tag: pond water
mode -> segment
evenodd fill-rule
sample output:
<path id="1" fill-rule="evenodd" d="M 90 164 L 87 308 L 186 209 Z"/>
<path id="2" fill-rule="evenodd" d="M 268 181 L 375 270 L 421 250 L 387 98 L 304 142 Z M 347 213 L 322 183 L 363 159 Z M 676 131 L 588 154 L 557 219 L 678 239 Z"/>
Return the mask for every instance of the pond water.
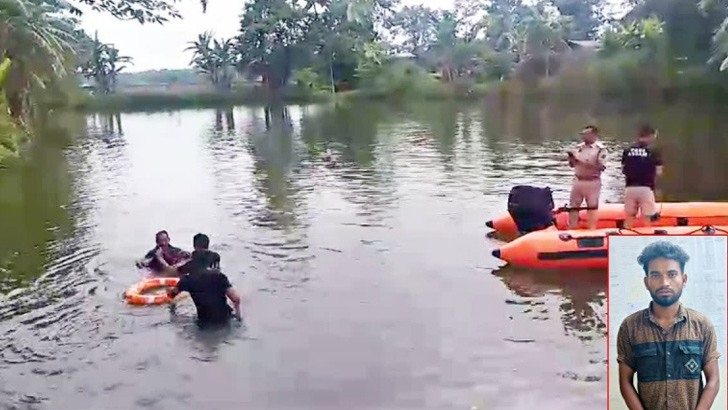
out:
<path id="1" fill-rule="evenodd" d="M 428 103 L 406 105 L 359 104 L 206 110 L 65 117 L 73 133 L 49 132 L 30 146 L 23 160 L 0 171 L 0 293 L 0 409 L 231 409 L 242 405 L 255 409 L 603 409 L 606 402 L 606 272 L 542 272 L 505 268 L 490 252 L 501 243 L 486 237 L 485 221 L 505 210 L 508 191 L 515 184 L 550 185 L 559 204 L 568 199 L 569 171 L 562 152 L 586 122 L 599 122 L 614 161 L 640 118 L 539 108 L 517 109 L 493 102 L 460 104 Z M 189 249 L 195 232 L 208 233 L 231 282 L 243 295 L 244 325 L 222 333 L 200 333 L 192 323 L 194 309 L 190 300 L 180 303 L 176 318 L 164 307 L 130 307 L 121 300 L 122 291 L 141 277 L 132 262 L 153 246 L 154 232 L 166 228 L 174 244 Z M 720 115 L 663 109 L 652 115 L 668 147 L 663 199 L 714 199 L 724 194 L 726 144 L 720 133 Z M 619 201 L 623 184 L 615 161 L 605 176 L 604 200 Z"/>

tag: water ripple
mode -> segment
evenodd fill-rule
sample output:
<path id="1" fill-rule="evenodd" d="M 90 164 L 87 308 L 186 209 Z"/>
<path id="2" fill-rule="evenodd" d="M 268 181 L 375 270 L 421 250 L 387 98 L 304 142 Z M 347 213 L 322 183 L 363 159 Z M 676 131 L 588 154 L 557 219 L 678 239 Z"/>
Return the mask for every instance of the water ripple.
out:
<path id="1" fill-rule="evenodd" d="M 0 297 L 0 366 L 4 371 L 0 408 L 101 408 L 111 402 L 121 408 L 198 408 L 197 404 L 214 402 L 225 408 L 243 403 L 254 408 L 380 409 L 499 408 L 525 409 L 535 400 L 551 408 L 576 409 L 604 404 L 604 279 L 597 276 L 568 277 L 498 269 L 489 252 L 495 242 L 483 242 L 483 219 L 505 209 L 505 198 L 513 184 L 551 185 L 559 202 L 567 197 L 570 171 L 563 161 L 564 141 L 526 142 L 493 134 L 486 114 L 476 107 L 424 106 L 400 111 L 374 104 L 366 106 L 245 108 L 87 118 L 85 135 L 64 151 L 72 178 L 63 210 L 73 217 L 70 229 L 49 221 L 41 229 L 53 238 L 43 242 L 42 274 L 11 284 L 18 288 Z M 223 270 L 243 296 L 246 325 L 211 334 L 196 330 L 193 306 L 188 300 L 179 303 L 173 314 L 165 307 L 127 307 L 118 296 L 140 276 L 132 262 L 151 247 L 154 232 L 166 228 L 177 246 L 191 247 L 191 236 L 200 231 L 211 235 L 211 247 L 222 255 Z M 606 185 L 613 185 L 618 171 L 610 168 Z M 3 275 L 14 274 L 13 263 L 2 264 Z M 159 161 L 159 152 L 175 152 L 170 160 Z"/>

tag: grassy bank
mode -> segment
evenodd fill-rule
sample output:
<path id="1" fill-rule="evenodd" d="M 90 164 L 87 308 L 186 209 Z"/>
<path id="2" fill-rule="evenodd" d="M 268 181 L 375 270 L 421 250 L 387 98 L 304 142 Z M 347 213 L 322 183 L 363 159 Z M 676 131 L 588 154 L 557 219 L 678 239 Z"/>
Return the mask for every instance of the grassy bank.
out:
<path id="1" fill-rule="evenodd" d="M 586 63 L 566 67 L 553 76 L 530 79 L 523 78 L 485 84 L 466 79 L 448 83 L 436 79 L 420 70 L 392 70 L 366 80 L 358 89 L 333 93 L 325 87 L 310 88 L 297 86 L 287 87 L 274 94 L 259 86 L 239 86 L 226 93 L 217 92 L 205 87 L 147 87 L 136 89 L 121 89 L 115 94 L 95 96 L 87 94 L 48 104 L 52 107 L 66 107 L 85 112 L 114 112 L 159 111 L 186 108 L 209 108 L 236 105 L 263 105 L 273 103 L 302 104 L 349 100 L 454 100 L 477 99 L 502 100 L 511 98 L 526 99 L 531 102 L 557 105 L 608 104 L 615 103 L 636 109 L 655 103 L 659 104 L 688 99 L 717 104 L 728 103 L 728 77 L 722 74 L 712 74 L 703 69 L 670 70 L 659 67 L 643 67 L 641 60 L 619 59 L 597 59 Z"/>
<path id="2" fill-rule="evenodd" d="M 484 96 L 490 87 L 482 84 L 448 84 L 429 82 L 413 82 L 404 86 L 387 88 L 379 87 L 368 87 L 355 90 L 341 91 L 334 94 L 325 89 L 305 89 L 298 87 L 290 87 L 273 94 L 259 87 L 252 87 L 237 89 L 227 93 L 216 92 L 206 89 L 175 89 L 149 88 L 142 90 L 120 90 L 116 94 L 94 96 L 89 94 L 62 101 L 50 102 L 48 106 L 54 108 L 64 107 L 87 112 L 123 112 L 163 110 L 189 108 L 209 108 L 233 105 L 263 105 L 271 103 L 298 104 L 317 103 L 348 99 L 384 100 L 393 99 L 416 99 L 423 100 L 480 98 Z"/>
<path id="3" fill-rule="evenodd" d="M 567 67 L 551 78 L 538 80 L 536 89 L 546 98 L 563 100 L 572 96 L 587 97 L 594 100 L 611 101 L 619 101 L 637 106 L 655 103 L 668 103 L 678 100 L 688 100 L 711 104 L 728 104 L 728 75 L 702 66 L 691 66 L 678 63 L 665 64 L 627 54 L 609 58 L 602 58 Z"/>
<path id="4" fill-rule="evenodd" d="M 443 84 L 439 86 L 415 87 L 405 90 L 391 90 L 361 89 L 337 92 L 334 96 L 330 91 L 316 91 L 312 92 L 293 89 L 280 92 L 275 95 L 259 92 L 233 92 L 229 93 L 203 92 L 159 92 L 155 91 L 128 93 L 122 92 L 104 96 L 85 96 L 65 105 L 65 108 L 85 112 L 119 112 L 158 111 L 191 108 L 210 108 L 237 105 L 259 106 L 273 103 L 294 104 L 304 104 L 351 100 L 385 101 L 390 100 L 479 100 L 489 98 L 525 97 L 537 102 L 562 104 L 570 101 L 595 101 L 628 103 L 635 107 L 646 104 L 671 102 L 677 99 L 691 99 L 714 103 L 728 103 L 728 83 L 718 82 L 701 77 L 693 78 L 681 78 L 677 81 L 661 84 L 649 78 L 623 78 L 616 82 L 604 79 L 594 79 L 589 76 L 564 75 L 537 81 L 532 83 L 515 80 L 485 84 L 462 85 Z M 54 108 L 60 108 L 64 105 L 50 104 Z"/>
<path id="5" fill-rule="evenodd" d="M 198 107 L 202 108 L 235 105 L 255 105 L 273 101 L 278 101 L 289 103 L 323 102 L 331 99 L 328 92 L 313 92 L 307 93 L 288 90 L 273 96 L 269 96 L 262 92 L 247 92 L 235 91 L 228 93 L 223 93 L 203 90 L 199 91 L 159 91 L 151 90 L 131 93 L 122 91 L 115 94 L 96 96 L 84 96 L 69 104 L 69 108 L 82 111 L 95 112 L 99 111 L 126 112 L 189 108 Z"/>

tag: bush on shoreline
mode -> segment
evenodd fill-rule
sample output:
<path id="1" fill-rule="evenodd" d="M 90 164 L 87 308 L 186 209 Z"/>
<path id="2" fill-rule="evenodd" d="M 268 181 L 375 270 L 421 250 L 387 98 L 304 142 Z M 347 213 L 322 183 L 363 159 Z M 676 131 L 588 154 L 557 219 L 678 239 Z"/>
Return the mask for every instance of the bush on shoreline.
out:
<path id="1" fill-rule="evenodd" d="M 374 101 L 404 100 L 482 100 L 489 98 L 505 98 L 511 95 L 520 96 L 527 92 L 530 97 L 546 101 L 572 98 L 617 101 L 627 101 L 635 105 L 650 103 L 670 102 L 676 99 L 699 99 L 716 104 L 728 102 L 728 82 L 708 76 L 704 73 L 687 71 L 666 83 L 643 73 L 615 74 L 610 67 L 592 67 L 578 72 L 564 73 L 530 85 L 514 80 L 484 84 L 464 84 L 441 83 L 412 84 L 406 88 L 387 89 L 372 87 L 338 92 L 334 95 L 329 91 L 310 91 L 291 88 L 273 96 L 260 92 L 234 92 L 225 94 L 213 92 L 150 92 L 121 93 L 103 96 L 83 96 L 64 102 L 49 102 L 46 107 L 87 112 L 126 112 L 168 110 L 191 108 L 210 108 L 234 105 L 264 105 L 273 103 L 294 104 L 322 103 L 355 99 Z"/>
<path id="2" fill-rule="evenodd" d="M 228 93 L 222 93 L 210 91 L 194 91 L 174 92 L 152 91 L 128 93 L 120 92 L 116 94 L 96 96 L 86 95 L 67 101 L 54 101 L 47 104 L 49 108 L 65 108 L 80 111 L 94 112 L 101 111 L 121 111 L 121 112 L 210 107 L 237 105 L 262 105 L 273 103 L 299 104 L 304 103 L 320 103 L 353 98 L 370 100 L 413 99 L 435 100 L 442 99 L 469 99 L 483 97 L 491 87 L 489 85 L 479 84 L 446 84 L 434 82 L 423 85 L 411 84 L 391 90 L 375 87 L 337 92 L 333 95 L 330 91 L 318 90 L 307 90 L 291 87 L 273 95 L 258 90 L 235 91 Z"/>

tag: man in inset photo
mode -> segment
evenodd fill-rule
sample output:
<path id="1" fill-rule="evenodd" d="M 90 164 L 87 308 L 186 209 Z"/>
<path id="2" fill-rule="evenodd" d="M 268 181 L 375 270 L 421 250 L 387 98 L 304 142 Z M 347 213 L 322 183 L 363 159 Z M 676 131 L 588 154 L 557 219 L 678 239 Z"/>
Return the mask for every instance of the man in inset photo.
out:
<path id="1" fill-rule="evenodd" d="M 617 353 L 620 392 L 629 410 L 710 410 L 719 390 L 719 375 L 717 339 L 712 321 L 703 314 L 682 304 L 679 300 L 688 282 L 685 266 L 689 259 L 688 255 L 680 246 L 664 241 L 657 241 L 645 247 L 637 260 L 645 272 L 644 284 L 652 299 L 648 307 L 630 315 L 621 323 L 617 336 Z M 638 388 L 634 388 L 633 377 L 637 373 Z"/>

